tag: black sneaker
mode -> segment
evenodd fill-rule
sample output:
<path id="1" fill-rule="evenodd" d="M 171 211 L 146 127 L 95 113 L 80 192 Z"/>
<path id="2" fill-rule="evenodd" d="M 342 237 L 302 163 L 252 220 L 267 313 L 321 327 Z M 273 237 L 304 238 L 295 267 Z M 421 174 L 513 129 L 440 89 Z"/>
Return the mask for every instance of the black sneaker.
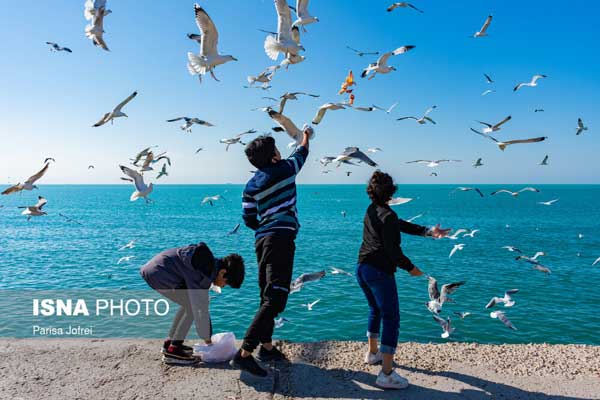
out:
<path id="1" fill-rule="evenodd" d="M 230 365 L 234 368 L 242 370 L 259 377 L 265 377 L 268 375 L 267 371 L 260 367 L 252 355 L 245 357 L 241 357 L 241 350 L 238 351 L 232 360 L 231 359 Z"/>
<path id="2" fill-rule="evenodd" d="M 163 353 L 163 360 L 166 364 L 183 365 L 191 365 L 199 362 L 199 358 L 193 356 L 187 352 L 183 350 L 182 346 L 175 346 L 171 344 Z"/>
<path id="3" fill-rule="evenodd" d="M 172 341 L 168 339 L 164 341 L 163 344 L 161 351 L 163 354 L 167 351 L 172 342 Z M 187 346 L 182 344 L 178 346 L 185 352 L 191 354 L 193 354 L 194 350 L 193 347 Z"/>
<path id="4" fill-rule="evenodd" d="M 257 359 L 262 362 L 281 361 L 287 361 L 287 357 L 279 350 L 275 346 L 270 350 L 268 350 L 262 346 L 261 346 L 257 356 Z"/>

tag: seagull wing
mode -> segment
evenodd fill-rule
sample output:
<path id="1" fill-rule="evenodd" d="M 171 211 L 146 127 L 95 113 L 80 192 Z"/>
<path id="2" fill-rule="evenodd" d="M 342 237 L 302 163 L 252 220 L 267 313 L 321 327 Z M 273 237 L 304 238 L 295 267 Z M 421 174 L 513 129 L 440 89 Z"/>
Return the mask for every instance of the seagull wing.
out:
<path id="1" fill-rule="evenodd" d="M 466 281 L 461 281 L 459 282 L 451 283 L 443 285 L 442 286 L 441 291 L 440 300 L 445 301 L 447 300 L 449 294 L 452 294 L 459 287 L 466 283 Z"/>
<path id="2" fill-rule="evenodd" d="M 432 277 L 428 277 L 428 282 L 429 280 L 428 287 L 428 292 L 430 300 L 435 301 L 433 300 L 438 300 L 440 296 L 440 293 L 438 289 L 437 281 L 436 279 Z"/>
<path id="3" fill-rule="evenodd" d="M 92 126 L 94 127 L 98 127 L 103 125 L 108 122 L 109 119 L 108 118 L 110 114 L 111 113 L 105 113 L 101 119 L 96 123 Z"/>
<path id="4" fill-rule="evenodd" d="M 47 204 L 47 200 L 44 197 L 40 196 L 38 198 L 38 202 L 34 207 L 39 210 L 41 210 L 44 205 Z"/>
<path id="5" fill-rule="evenodd" d="M 498 298 L 497 297 L 493 297 L 484 308 L 488 309 L 496 305 L 498 300 Z"/>
<path id="6" fill-rule="evenodd" d="M 141 192 L 145 192 L 148 188 L 146 184 L 144 183 L 142 175 L 136 171 L 130 168 L 121 165 L 120 168 L 124 174 L 132 178 L 137 191 Z"/>
<path id="7" fill-rule="evenodd" d="M 433 314 L 433 319 L 440 324 L 440 325 L 444 331 L 446 331 L 448 327 L 448 322 L 437 315 L 435 314 Z"/>
<path id="8" fill-rule="evenodd" d="M 476 122 L 477 122 L 490 128 L 492 128 L 492 124 L 487 123 L 482 121 L 477 120 Z"/>
<path id="9" fill-rule="evenodd" d="M 480 33 L 484 34 L 490 25 L 492 21 L 492 15 L 489 15 L 483 25 L 480 31 Z"/>
<path id="10" fill-rule="evenodd" d="M 371 159 L 364 153 L 357 148 L 353 148 L 353 151 L 347 153 L 346 155 L 346 151 L 343 154 L 348 156 L 354 158 L 355 158 L 365 163 L 370 166 L 375 167 L 379 164 L 376 163 Z M 351 148 L 347 148 L 346 150 L 347 150 Z"/>
<path id="11" fill-rule="evenodd" d="M 527 187 L 520 189 L 518 192 L 520 193 L 525 191 L 540 192 L 540 190 L 532 187 Z"/>
<path id="12" fill-rule="evenodd" d="M 405 117 L 397 118 L 397 121 L 405 120 L 408 119 L 412 119 L 417 120 L 419 119 L 413 116 L 407 116 L 409 117 Z"/>
<path id="13" fill-rule="evenodd" d="M 136 97 L 137 93 L 137 91 L 135 91 L 124 100 L 115 107 L 114 111 L 119 111 L 135 97 Z"/>
<path id="14" fill-rule="evenodd" d="M 428 115 L 430 113 L 438 107 L 435 105 L 433 105 L 433 106 L 426 110 L 424 114 L 424 117 Z"/>
<path id="15" fill-rule="evenodd" d="M 387 65 L 387 60 L 388 62 L 389 57 L 393 55 L 393 52 L 387 52 L 382 55 L 379 58 L 376 63 L 378 66 L 383 67 Z"/>
<path id="16" fill-rule="evenodd" d="M 484 73 L 484 75 L 488 83 L 492 83 L 494 82 L 489 75 L 488 75 Z"/>
<path id="17" fill-rule="evenodd" d="M 292 25 L 290 8 L 289 8 L 286 0 L 275 0 L 275 5 L 276 11 L 278 15 L 278 40 L 281 41 L 290 40 L 294 40 L 291 36 L 291 29 Z"/>
<path id="18" fill-rule="evenodd" d="M 204 9 L 197 4 L 194 5 L 195 14 L 195 19 L 201 34 L 201 49 L 200 54 L 203 56 L 216 56 L 217 54 L 218 33 L 216 27 L 211 19 Z"/>
<path id="19" fill-rule="evenodd" d="M 491 195 L 495 195 L 499 193 L 507 193 L 513 195 L 513 192 L 509 191 L 511 190 L 502 189 L 500 190 L 498 190 L 491 193 Z"/>
<path id="20" fill-rule="evenodd" d="M 331 103 L 327 103 L 319 108 L 312 122 L 315 125 L 320 123 L 325 115 Z"/>
<path id="21" fill-rule="evenodd" d="M 539 79 L 544 78 L 547 76 L 545 75 L 538 74 L 538 75 L 533 76 L 531 82 L 531 84 L 535 84 Z"/>
<path id="22" fill-rule="evenodd" d="M 49 167 L 49 163 L 46 163 L 43 168 L 35 174 L 27 179 L 25 182 L 25 183 L 32 184 L 36 182 L 38 180 L 45 174 Z"/>
<path id="23" fill-rule="evenodd" d="M 185 117 L 179 117 L 177 118 L 166 120 L 166 122 L 174 122 L 179 121 L 185 119 Z"/>
<path id="24" fill-rule="evenodd" d="M 407 164 L 413 163 L 428 164 L 432 162 L 431 160 L 416 160 L 412 161 L 404 162 Z"/>
<path id="25" fill-rule="evenodd" d="M 407 45 L 400 47 L 392 51 L 392 55 L 396 56 L 397 55 L 405 53 L 411 50 L 416 47 L 413 45 Z"/>
<path id="26" fill-rule="evenodd" d="M 297 0 L 296 5 L 296 12 L 299 18 L 303 18 L 309 16 L 308 8 L 309 0 Z"/>
<path id="27" fill-rule="evenodd" d="M 505 145 L 519 144 L 528 143 L 532 143 L 541 142 L 547 139 L 547 137 L 535 137 L 537 138 L 524 139 L 512 140 L 504 142 Z M 498 141 L 494 139 L 497 143 Z"/>
<path id="28" fill-rule="evenodd" d="M 497 312 L 496 314 L 499 320 L 503 322 L 504 324 L 504 325 L 513 330 L 518 330 L 506 316 L 505 314 L 501 312 Z"/>
<path id="29" fill-rule="evenodd" d="M 510 120 L 511 120 L 512 117 L 510 115 L 506 117 L 506 118 L 495 125 L 494 124 L 493 128 L 498 128 L 502 125 Z"/>

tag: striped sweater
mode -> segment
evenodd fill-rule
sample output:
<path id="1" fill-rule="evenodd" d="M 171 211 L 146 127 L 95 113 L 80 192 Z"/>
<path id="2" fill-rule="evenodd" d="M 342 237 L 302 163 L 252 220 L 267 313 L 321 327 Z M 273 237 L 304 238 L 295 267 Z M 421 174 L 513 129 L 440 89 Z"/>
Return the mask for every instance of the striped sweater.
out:
<path id="1" fill-rule="evenodd" d="M 245 188 L 242 199 L 243 217 L 245 224 L 256 232 L 256 238 L 280 232 L 291 231 L 295 235 L 300 226 L 298 221 L 296 208 L 297 196 L 295 179 L 308 157 L 308 149 L 300 145 L 288 159 L 280 161 L 265 168 L 258 170 L 248 182 Z"/>

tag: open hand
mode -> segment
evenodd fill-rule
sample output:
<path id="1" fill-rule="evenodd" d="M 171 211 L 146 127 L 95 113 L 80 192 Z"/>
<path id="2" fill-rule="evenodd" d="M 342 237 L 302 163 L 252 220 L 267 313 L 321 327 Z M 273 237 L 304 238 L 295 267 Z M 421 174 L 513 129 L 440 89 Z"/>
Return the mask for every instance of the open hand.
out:
<path id="1" fill-rule="evenodd" d="M 451 230 L 452 229 L 442 229 L 439 224 L 438 224 L 431 228 L 429 233 L 433 238 L 437 239 L 442 238 L 447 236 Z"/>

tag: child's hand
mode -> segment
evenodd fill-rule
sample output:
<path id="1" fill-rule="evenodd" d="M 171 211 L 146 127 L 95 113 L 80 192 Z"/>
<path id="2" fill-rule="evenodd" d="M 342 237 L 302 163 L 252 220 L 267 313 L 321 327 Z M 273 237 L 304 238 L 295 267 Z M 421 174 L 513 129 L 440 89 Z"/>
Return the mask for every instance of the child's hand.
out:
<path id="1" fill-rule="evenodd" d="M 429 233 L 433 238 L 437 239 L 441 238 L 446 237 L 451 230 L 452 229 L 442 229 L 438 223 L 437 225 L 436 225 L 430 229 Z"/>
<path id="2" fill-rule="evenodd" d="M 409 274 L 412 276 L 422 276 L 423 274 L 423 273 L 419 268 L 415 266 L 412 270 L 409 271 Z"/>
<path id="3" fill-rule="evenodd" d="M 303 128 L 303 135 L 307 138 L 311 140 L 314 134 L 314 130 L 311 126 L 305 125 Z"/>

